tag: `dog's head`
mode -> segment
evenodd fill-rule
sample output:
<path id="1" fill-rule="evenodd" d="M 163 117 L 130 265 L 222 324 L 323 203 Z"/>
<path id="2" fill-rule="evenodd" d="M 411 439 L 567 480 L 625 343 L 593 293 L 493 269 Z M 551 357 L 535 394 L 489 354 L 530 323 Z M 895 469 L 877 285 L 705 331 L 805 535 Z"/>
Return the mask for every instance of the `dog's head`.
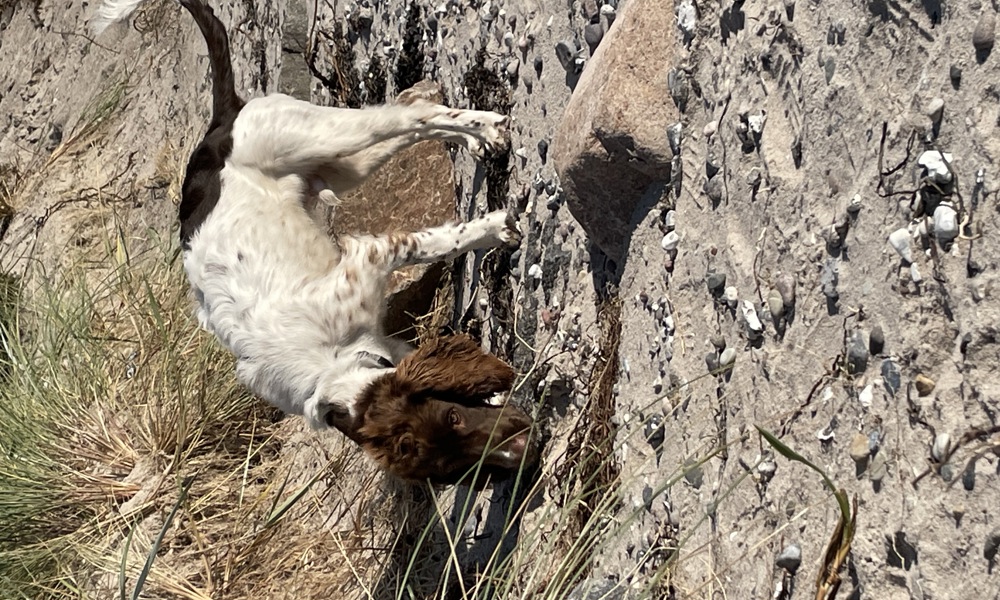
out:
<path id="1" fill-rule="evenodd" d="M 504 477 L 524 464 L 532 464 L 536 458 L 533 441 L 529 439 L 532 420 L 521 410 L 511 405 L 493 407 L 485 401 L 493 395 L 511 388 L 514 378 L 513 370 L 499 359 L 486 353 L 467 335 L 453 335 L 427 342 L 400 362 L 395 371 L 376 380 L 366 388 L 359 404 L 362 411 L 353 436 L 383 468 L 402 478 L 412 480 L 430 480 L 435 483 L 459 483 L 482 460 L 478 483 L 490 477 Z"/>

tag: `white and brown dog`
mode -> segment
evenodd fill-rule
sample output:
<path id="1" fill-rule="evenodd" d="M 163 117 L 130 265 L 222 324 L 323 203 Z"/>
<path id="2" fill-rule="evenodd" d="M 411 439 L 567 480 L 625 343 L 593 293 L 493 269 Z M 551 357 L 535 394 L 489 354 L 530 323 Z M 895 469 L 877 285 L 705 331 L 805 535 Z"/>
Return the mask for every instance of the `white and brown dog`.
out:
<path id="1" fill-rule="evenodd" d="M 319 195 L 343 193 L 358 186 L 395 153 L 426 138 L 457 141 L 476 153 L 506 144 L 507 117 L 491 112 L 455 109 L 418 99 L 409 104 L 353 109 L 322 107 L 279 94 L 243 101 L 235 91 L 228 37 L 222 24 L 204 0 L 178 0 L 194 18 L 207 42 L 213 79 L 213 112 L 207 133 L 188 161 L 179 213 L 184 266 L 197 301 L 199 322 L 236 356 L 238 378 L 256 394 L 287 413 L 303 415 L 314 428 L 338 428 L 364 447 L 387 469 L 407 478 L 455 483 L 481 459 L 483 469 L 504 472 L 518 467 L 530 454 L 530 419 L 519 408 L 488 406 L 487 397 L 510 388 L 514 376 L 510 368 L 463 335 L 440 339 L 417 350 L 385 335 L 382 325 L 388 275 L 402 265 L 451 259 L 472 250 L 520 243 L 514 219 L 500 211 L 464 224 L 446 225 L 413 233 L 330 239 L 308 211 Z M 98 34 L 113 22 L 124 21 L 144 0 L 108 0 L 91 23 Z"/>

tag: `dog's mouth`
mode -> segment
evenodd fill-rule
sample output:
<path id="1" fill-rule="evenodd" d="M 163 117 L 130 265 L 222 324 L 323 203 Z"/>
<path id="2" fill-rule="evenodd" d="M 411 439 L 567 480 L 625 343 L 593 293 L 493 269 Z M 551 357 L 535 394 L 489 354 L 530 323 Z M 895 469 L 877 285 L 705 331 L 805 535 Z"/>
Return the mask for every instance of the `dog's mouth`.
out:
<path id="1" fill-rule="evenodd" d="M 530 465 L 537 461 L 537 454 L 531 439 L 530 430 L 523 430 L 487 453 L 483 461 L 484 465 L 507 470 L 514 470 L 523 465 Z"/>

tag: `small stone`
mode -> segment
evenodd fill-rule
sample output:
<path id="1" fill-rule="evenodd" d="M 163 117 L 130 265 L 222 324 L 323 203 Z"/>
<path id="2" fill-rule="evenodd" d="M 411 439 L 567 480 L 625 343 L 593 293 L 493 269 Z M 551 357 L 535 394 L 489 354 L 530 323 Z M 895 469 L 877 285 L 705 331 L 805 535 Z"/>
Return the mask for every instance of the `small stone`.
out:
<path id="1" fill-rule="evenodd" d="M 575 71 L 575 61 L 577 50 L 573 43 L 566 41 L 560 41 L 555 46 L 555 51 L 557 58 L 564 70 L 571 73 Z"/>
<path id="2" fill-rule="evenodd" d="M 848 343 L 847 354 L 847 367 L 848 373 L 856 375 L 864 372 L 867 368 L 869 357 L 868 349 L 863 336 L 860 331 L 855 331 L 852 335 Z"/>
<path id="3" fill-rule="evenodd" d="M 705 360 L 707 368 L 710 373 L 714 373 L 718 371 L 720 366 L 718 353 L 714 352 L 710 352 L 705 355 Z"/>
<path id="4" fill-rule="evenodd" d="M 796 290 L 796 277 L 790 273 L 784 273 L 779 275 L 775 284 L 777 290 L 786 309 L 792 308 L 795 304 Z"/>
<path id="5" fill-rule="evenodd" d="M 948 457 L 951 446 L 951 437 L 947 432 L 937 434 L 933 443 L 931 451 L 931 455 L 934 460 L 939 463 L 943 463 Z"/>
<path id="6" fill-rule="evenodd" d="M 914 380 L 914 384 L 920 397 L 927 396 L 932 393 L 936 385 L 934 380 L 922 374 L 917 374 Z"/>
<path id="7" fill-rule="evenodd" d="M 680 112 L 685 112 L 691 92 L 686 73 L 678 69 L 671 69 L 667 75 L 667 86 L 672 99 Z"/>
<path id="8" fill-rule="evenodd" d="M 936 123 L 940 121 L 943 115 L 943 111 L 945 104 L 944 99 L 937 97 L 930 101 L 926 108 L 926 114 Z"/>
<path id="9" fill-rule="evenodd" d="M 848 214 L 852 216 L 856 216 L 860 211 L 862 207 L 862 199 L 859 193 L 854 195 L 848 204 L 847 209 Z"/>
<path id="10" fill-rule="evenodd" d="M 822 293 L 831 301 L 836 301 L 839 297 L 839 292 L 837 288 L 839 280 L 838 266 L 836 260 L 832 258 L 824 263 L 820 278 L 820 284 Z"/>
<path id="11" fill-rule="evenodd" d="M 901 377 L 899 369 L 891 359 L 887 359 L 882 362 L 881 371 L 884 387 L 891 397 L 900 389 L 901 381 Z"/>
<path id="12" fill-rule="evenodd" d="M 983 13 L 977 23 L 972 36 L 972 42 L 975 49 L 978 53 L 987 53 L 991 51 L 994 45 L 995 40 L 996 18 L 995 11 L 991 8 L 987 8 Z"/>
<path id="13" fill-rule="evenodd" d="M 593 55 L 603 38 L 604 33 L 602 25 L 599 23 L 590 23 L 584 27 L 584 39 L 588 46 L 591 55 Z"/>
<path id="14" fill-rule="evenodd" d="M 988 534 L 984 546 L 983 555 L 986 560 L 990 562 L 995 561 L 997 556 L 1000 551 L 1000 528 L 997 528 Z"/>
<path id="15" fill-rule="evenodd" d="M 859 432 L 852 437 L 852 438 L 849 448 L 850 457 L 857 463 L 861 464 L 868 460 L 869 456 L 869 444 L 867 436 Z"/>
<path id="16" fill-rule="evenodd" d="M 717 205 L 725 201 L 726 194 L 723 179 L 723 177 L 717 174 L 706 181 L 703 187 L 704 192 L 713 203 L 713 205 Z"/>
<path id="17" fill-rule="evenodd" d="M 869 336 L 869 351 L 871 355 L 876 356 L 882 354 L 885 344 L 884 333 L 881 326 L 876 325 L 872 330 Z"/>
<path id="18" fill-rule="evenodd" d="M 547 160 L 547 155 L 549 147 L 549 143 L 545 139 L 538 141 L 537 147 L 538 153 L 540 157 L 542 163 L 545 164 Z"/>
<path id="19" fill-rule="evenodd" d="M 684 478 L 690 485 L 696 489 L 700 489 L 703 484 L 704 478 L 704 474 L 700 465 L 695 460 L 688 460 L 684 466 Z"/>
<path id="20" fill-rule="evenodd" d="M 881 482 L 887 474 L 887 463 L 883 453 L 879 453 L 874 456 L 871 462 L 868 472 L 869 480 L 877 484 Z"/>
<path id="21" fill-rule="evenodd" d="M 616 16 L 616 12 L 615 7 L 609 4 L 606 4 L 601 7 L 600 11 L 600 15 L 604 17 L 606 21 L 608 28 L 614 23 Z"/>
<path id="22" fill-rule="evenodd" d="M 668 142 L 674 156 L 679 156 L 681 149 L 682 133 L 683 127 L 682 123 L 678 122 L 668 127 L 667 134 Z"/>
<path id="23" fill-rule="evenodd" d="M 934 229 L 935 236 L 937 237 L 939 244 L 946 245 L 955 239 L 959 233 L 958 218 L 956 210 L 949 203 L 941 203 L 935 210 L 933 215 Z"/>
<path id="24" fill-rule="evenodd" d="M 922 281 L 922 277 L 920 273 L 918 265 L 915 263 L 911 263 L 909 268 L 911 279 L 914 283 L 918 284 Z"/>
<path id="25" fill-rule="evenodd" d="M 889 243 L 896 251 L 902 259 L 908 263 L 912 263 L 912 254 L 909 241 L 910 235 L 908 228 L 901 228 L 894 231 L 888 238 Z"/>
<path id="26" fill-rule="evenodd" d="M 533 279 L 537 280 L 541 280 L 543 276 L 543 272 L 542 267 L 537 263 L 535 263 L 530 266 L 528 270 L 527 275 Z"/>
<path id="27" fill-rule="evenodd" d="M 777 566 L 792 574 L 795 573 L 801 564 L 802 556 L 801 548 L 797 543 L 792 543 L 787 546 L 778 556 L 775 561 Z"/>
<path id="28" fill-rule="evenodd" d="M 725 273 L 710 272 L 706 277 L 706 281 L 709 291 L 715 295 L 721 295 L 721 294 L 725 288 L 727 277 Z"/>
<path id="29" fill-rule="evenodd" d="M 765 483 L 769 482 L 773 477 L 776 472 L 777 465 L 775 461 L 771 460 L 764 460 L 758 465 L 757 470 L 760 475 L 762 481 Z"/>
<path id="30" fill-rule="evenodd" d="M 929 150 L 922 153 L 918 159 L 918 165 L 923 168 L 926 177 L 938 184 L 949 184 L 952 180 L 952 174 L 949 166 L 953 164 L 953 156 L 949 153 L 942 153 L 936 150 Z"/>
<path id="31" fill-rule="evenodd" d="M 960 85 L 962 77 L 962 69 L 957 65 L 954 64 L 950 66 L 949 72 L 949 76 L 953 84 L 956 89 Z"/>
<path id="32" fill-rule="evenodd" d="M 679 242 L 679 236 L 676 231 L 670 231 L 662 238 L 661 242 L 661 246 L 664 251 L 671 252 L 677 249 Z"/>
<path id="33" fill-rule="evenodd" d="M 719 358 L 719 362 L 720 366 L 725 367 L 729 367 L 733 365 L 735 361 L 736 357 L 736 350 L 731 347 L 727 347 L 721 354 Z"/>
<path id="34" fill-rule="evenodd" d="M 785 306 L 780 292 L 776 289 L 772 289 L 769 293 L 767 299 L 767 305 L 773 321 L 777 322 L 777 321 L 781 320 L 785 313 Z"/>
<path id="35" fill-rule="evenodd" d="M 870 408 L 874 398 L 873 384 L 869 384 L 863 388 L 858 397 L 859 402 L 862 406 L 866 408 Z"/>
<path id="36" fill-rule="evenodd" d="M 536 56 L 533 60 L 533 67 L 535 71 L 536 77 L 540 78 L 542 73 L 543 67 L 543 60 L 541 56 Z"/>
<path id="37" fill-rule="evenodd" d="M 711 344 L 716 348 L 719 353 L 725 350 L 727 346 L 726 340 L 724 336 L 720 334 L 716 334 L 710 337 Z"/>
<path id="38" fill-rule="evenodd" d="M 744 300 L 741 304 L 741 314 L 751 337 L 754 337 L 762 332 L 763 326 L 757 315 L 756 310 L 752 302 Z"/>
<path id="39" fill-rule="evenodd" d="M 680 0 L 676 6 L 676 11 L 677 25 L 683 34 L 686 43 L 693 39 L 697 25 L 697 10 L 692 0 Z"/>
<path id="40" fill-rule="evenodd" d="M 516 83 L 520 62 L 518 58 L 514 57 L 507 64 L 506 68 L 506 72 L 508 77 L 511 81 Z"/>
<path id="41" fill-rule="evenodd" d="M 739 300 L 738 293 L 738 289 L 734 286 L 727 286 L 724 291 L 723 298 L 727 304 L 734 308 Z"/>
<path id="42" fill-rule="evenodd" d="M 718 128 L 718 120 L 711 120 L 704 126 L 703 130 L 703 134 L 706 138 L 710 138 L 717 132 Z"/>

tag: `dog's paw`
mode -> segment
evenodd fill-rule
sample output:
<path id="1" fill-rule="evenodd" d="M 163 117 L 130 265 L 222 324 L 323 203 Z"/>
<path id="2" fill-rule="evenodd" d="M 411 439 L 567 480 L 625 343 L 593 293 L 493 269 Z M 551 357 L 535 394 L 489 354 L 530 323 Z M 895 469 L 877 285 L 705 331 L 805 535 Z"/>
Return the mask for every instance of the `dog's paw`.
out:
<path id="1" fill-rule="evenodd" d="M 504 216 L 504 226 L 500 233 L 499 238 L 502 244 L 508 247 L 515 248 L 519 246 L 522 240 L 522 234 L 519 228 L 517 220 L 514 214 L 507 212 Z"/>

